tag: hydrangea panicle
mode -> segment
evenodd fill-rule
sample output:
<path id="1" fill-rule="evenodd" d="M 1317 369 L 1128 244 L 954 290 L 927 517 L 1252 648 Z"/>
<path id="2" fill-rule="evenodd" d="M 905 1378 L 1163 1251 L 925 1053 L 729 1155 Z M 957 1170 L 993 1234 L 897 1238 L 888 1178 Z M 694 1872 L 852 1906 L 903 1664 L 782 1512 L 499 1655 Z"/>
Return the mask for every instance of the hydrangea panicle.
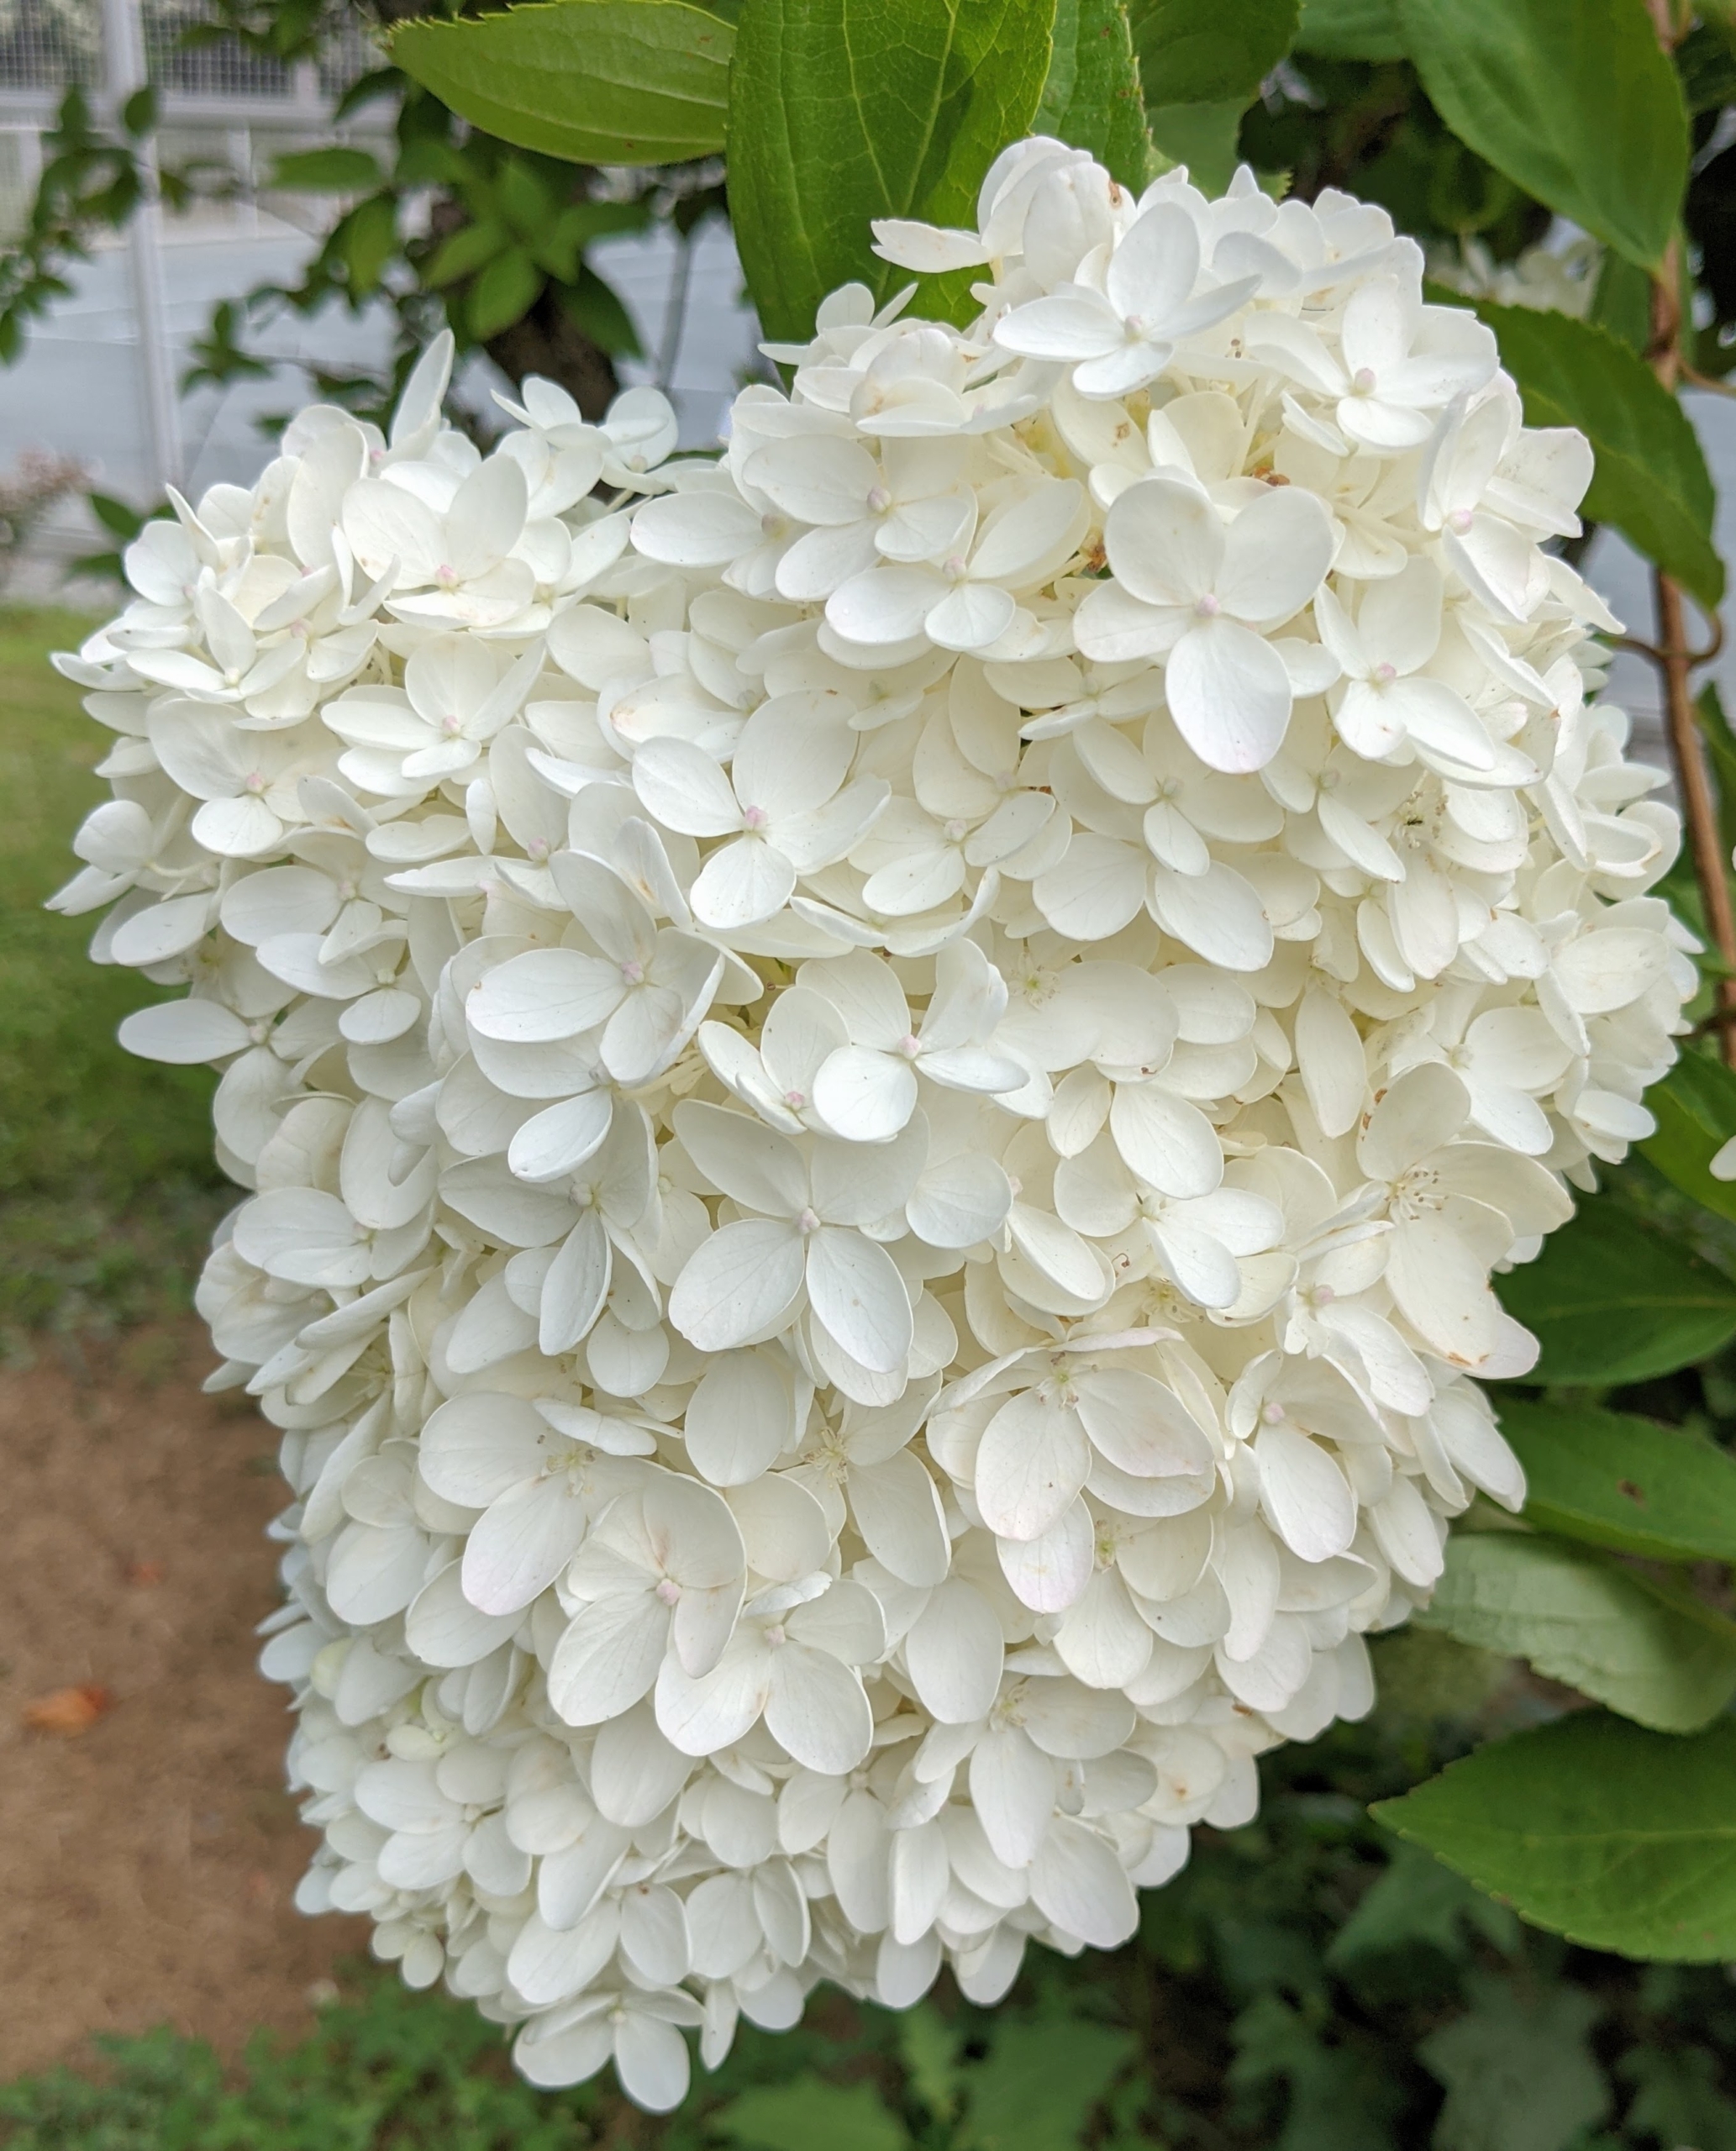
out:
<path id="1" fill-rule="evenodd" d="M 534 380 L 489 453 L 439 420 L 450 346 L 423 360 L 389 439 L 333 408 L 302 413 L 252 492 L 220 486 L 132 547 L 133 602 L 61 665 L 114 740 L 61 909 L 105 912 L 92 953 L 183 992 L 127 1020 L 136 1052 L 215 1068 L 218 1157 L 245 1190 L 199 1287 L 224 1368 L 281 1431 L 285 1602 L 262 1662 L 296 1691 L 291 1775 L 322 1838 L 299 1901 L 371 1915 L 378 1951 L 509 2026 L 532 2080 L 569 2084 L 613 2061 L 633 2099 L 669 2109 L 739 2021 L 787 2027 L 819 1980 L 903 2006 L 948 1966 L 978 2003 L 1007 1991 L 1028 1943 L 1113 1948 L 1187 1854 L 1189 1826 L 1249 1817 L 1260 1751 L 1370 1707 L 1367 1636 L 1427 1601 L 1450 1521 L 1479 1492 L 1517 1508 L 1524 1486 L 1476 1379 L 1523 1375 L 1535 1348 L 1490 1289 L 1651 1124 L 1641 1097 L 1673 1059 L 1692 945 L 1652 890 L 1678 838 L 1601 686 L 1602 605 L 1548 543 L 1574 529 L 1590 463 L 1577 435 L 1529 430 L 1486 330 L 1422 298 L 1422 257 L 1379 210 L 1338 196 L 1274 203 L 1242 172 L 1220 202 L 1170 171 L 1135 200 L 1082 153 L 1036 139 L 997 161 L 972 234 L 882 226 L 881 250 L 919 273 L 971 266 L 981 313 L 964 330 L 839 292 L 780 389 L 745 389 L 722 460 L 679 456 L 667 404 L 634 390 L 596 427 Z"/>

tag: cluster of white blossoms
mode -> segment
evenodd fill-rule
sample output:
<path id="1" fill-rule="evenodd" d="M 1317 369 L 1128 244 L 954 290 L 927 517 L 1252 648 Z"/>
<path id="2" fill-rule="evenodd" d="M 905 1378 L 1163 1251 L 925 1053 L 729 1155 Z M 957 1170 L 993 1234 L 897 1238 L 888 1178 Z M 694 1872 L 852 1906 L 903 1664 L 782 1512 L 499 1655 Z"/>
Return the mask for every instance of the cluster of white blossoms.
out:
<path id="1" fill-rule="evenodd" d="M 282 1432 L 286 1603 L 264 1659 L 296 1692 L 292 1774 L 324 1838 L 300 1901 L 372 1915 L 379 1951 L 514 2027 L 521 2069 L 559 2085 L 613 2063 L 632 2097 L 666 2109 L 746 2017 L 785 2027 L 820 1980 L 900 2006 L 950 1967 L 977 2002 L 1006 1991 L 1027 1945 L 1115 1947 L 1187 1853 L 1190 1824 L 1249 1817 L 1260 1751 L 1370 1706 L 1365 1638 L 1428 1597 L 1449 1519 L 1479 1491 L 1515 1507 L 1523 1483 L 1473 1377 L 1523 1373 L 1534 1348 L 1489 1289 L 1650 1123 L 1640 1096 L 1671 1060 L 1692 945 L 1649 890 L 1678 840 L 1617 710 L 1587 704 L 1607 614 L 1547 541 L 1573 533 L 1591 459 L 1576 434 L 1529 430 L 1485 328 L 1420 300 L 1421 255 L 1379 210 L 1340 197 L 1275 203 L 1244 174 L 1216 202 L 1172 171 L 1135 199 L 1084 155 L 1039 139 L 996 163 L 975 234 L 881 226 L 882 253 L 918 271 L 974 267 L 981 314 L 964 331 L 840 291 L 777 388 L 744 390 L 722 460 L 681 456 L 663 399 L 632 391 L 597 429 L 535 380 L 491 453 L 441 423 L 446 353 L 428 355 L 387 439 L 334 408 L 304 412 L 252 491 L 218 486 L 131 548 L 132 604 L 63 666 L 116 739 L 62 910 L 108 909 L 93 954 L 188 992 L 128 1019 L 135 1051 L 216 1066 L 219 1156 L 248 1194 L 224 1229 L 199 1292 L 225 1367 Z"/>

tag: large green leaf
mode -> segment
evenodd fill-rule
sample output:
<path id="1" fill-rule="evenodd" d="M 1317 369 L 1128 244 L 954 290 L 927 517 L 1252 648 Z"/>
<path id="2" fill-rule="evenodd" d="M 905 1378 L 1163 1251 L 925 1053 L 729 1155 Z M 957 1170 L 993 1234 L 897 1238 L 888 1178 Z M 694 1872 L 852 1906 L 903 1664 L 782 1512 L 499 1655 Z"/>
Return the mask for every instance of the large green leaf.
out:
<path id="1" fill-rule="evenodd" d="M 1406 48 L 1434 104 L 1455 135 L 1519 186 L 1644 266 L 1660 266 L 1675 226 L 1687 179 L 1688 123 L 1677 76 L 1660 48 L 1644 0 L 1396 0 Z"/>
<path id="2" fill-rule="evenodd" d="M 1396 0 L 1302 0 L 1300 26 L 1297 41 L 1299 50 L 1325 58 L 1380 62 L 1402 59 L 1405 49 L 1397 13 Z"/>
<path id="3" fill-rule="evenodd" d="M 398 66 L 465 118 L 503 140 L 576 162 L 624 165 L 667 163 L 712 155 L 723 148 L 734 32 L 720 16 L 682 0 L 536 0 L 471 18 L 406 22 L 393 34 L 391 54 Z"/>
<path id="4" fill-rule="evenodd" d="M 1699 1434 L 1639 1417 L 1583 1405 L 1502 1399 L 1497 1401 L 1502 1430 L 1525 1470 L 1528 1488 L 1525 1515 L 1539 1527 L 1597 1546 L 1650 1559 L 1680 1562 L 1706 1559 L 1736 1563 L 1736 1459 Z"/>
<path id="5" fill-rule="evenodd" d="M 1418 2043 L 1417 2055 L 1448 2093 L 1429 2139 L 1432 2151 L 1563 2151 L 1587 2141 L 1587 2131 L 1608 2115 L 1612 2101 L 1608 2086 L 1589 2045 L 1588 2033 L 1603 2012 L 1599 1998 L 1576 1985 L 1483 1975 L 1466 1981 L 1472 2006 Z"/>
<path id="6" fill-rule="evenodd" d="M 1665 1079 L 1648 1091 L 1646 1102 L 1658 1122 L 1657 1132 L 1640 1146 L 1645 1155 L 1674 1184 L 1707 1208 L 1736 1219 L 1736 1182 L 1713 1178 L 1709 1169 L 1712 1160 L 1736 1132 L 1736 1072 L 1706 1054 L 1685 1054 Z"/>
<path id="7" fill-rule="evenodd" d="M 1565 1683 L 1640 1723 L 1672 1733 L 1695 1732 L 1719 1713 L 1736 1693 L 1736 1626 L 1693 1601 L 1662 1597 L 1636 1572 L 1598 1553 L 1521 1533 L 1461 1533 L 1449 1542 L 1445 1570 L 1430 1605 L 1414 1618 L 1470 1646 L 1527 1659 L 1539 1673 Z"/>
<path id="8" fill-rule="evenodd" d="M 1077 2017 L 1059 2021 L 1025 2024 L 1002 2018 L 986 2061 L 960 2075 L 958 2082 L 968 2090 L 969 2142 L 981 2151 L 1049 2151 L 1078 2143 L 1090 2113 L 1136 2049 L 1131 2033 Z"/>
<path id="9" fill-rule="evenodd" d="M 1131 0 L 1128 12 L 1146 101 L 1150 107 L 1220 103 L 1234 97 L 1246 104 L 1265 76 L 1296 42 L 1298 23 L 1298 0 Z"/>
<path id="10" fill-rule="evenodd" d="M 1736 1283 L 1672 1238 L 1649 1225 L 1605 1196 L 1582 1202 L 1576 1217 L 1548 1240 L 1540 1256 L 1495 1281 L 1506 1309 L 1538 1336 L 1543 1350 L 1534 1379 L 1549 1384 L 1611 1386 L 1647 1379 L 1706 1358 L 1736 1334 Z"/>
<path id="11" fill-rule="evenodd" d="M 1736 1719 L 1724 1719 L 1695 1737 L 1655 1733 L 1601 1712 L 1579 1712 L 1481 1749 L 1405 1796 L 1375 1807 L 1376 1819 L 1433 1853 L 1533 1922 L 1582 1943 L 1643 1959 L 1702 1962 L 1736 1958 Z"/>
<path id="12" fill-rule="evenodd" d="M 1161 158 L 1170 166 L 1186 166 L 1192 181 L 1209 196 L 1222 193 L 1228 187 L 1236 168 L 1240 121 L 1248 100 L 1240 95 L 1217 103 L 1152 106 L 1146 115 L 1152 143 Z"/>
<path id="13" fill-rule="evenodd" d="M 946 226 L 974 224 L 979 184 L 996 155 L 1028 132 L 1049 71 L 1056 0 L 744 0 L 732 71 L 729 145 L 732 219 L 749 286 L 764 324 L 776 339 L 808 339 L 819 299 L 843 282 L 860 280 L 882 298 L 907 278 L 871 252 L 871 218 L 911 217 Z M 961 304 L 962 296 L 928 282 L 923 304 Z"/>
<path id="14" fill-rule="evenodd" d="M 707 2128 L 746 2151 L 904 2151 L 910 2140 L 903 2127 L 867 2084 L 839 2086 L 809 2076 L 797 2081 L 754 2087 L 707 2117 Z"/>
<path id="15" fill-rule="evenodd" d="M 1120 0 L 1059 0 L 1055 12 L 1052 60 L 1031 129 L 1089 151 L 1116 179 L 1137 193 L 1146 185 L 1151 160 L 1139 67 L 1133 50 L 1126 8 Z"/>
<path id="16" fill-rule="evenodd" d="M 1637 353 L 1604 329 L 1553 311 L 1483 305 L 1476 310 L 1497 335 L 1502 358 L 1523 391 L 1527 421 L 1539 426 L 1576 425 L 1589 437 L 1597 465 L 1583 508 L 1589 519 L 1614 523 L 1645 555 L 1712 608 L 1723 596 L 1725 573 L 1712 540 L 1715 491 L 1697 434 L 1680 402 L 1665 390 Z"/>

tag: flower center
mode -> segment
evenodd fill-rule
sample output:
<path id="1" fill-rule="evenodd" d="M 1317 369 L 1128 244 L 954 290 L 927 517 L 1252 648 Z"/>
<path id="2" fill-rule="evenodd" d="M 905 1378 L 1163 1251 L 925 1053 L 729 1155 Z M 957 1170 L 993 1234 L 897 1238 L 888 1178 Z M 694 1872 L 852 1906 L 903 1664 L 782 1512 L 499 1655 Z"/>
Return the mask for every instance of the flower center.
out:
<path id="1" fill-rule="evenodd" d="M 681 1596 L 680 1586 L 671 1579 L 665 1576 L 655 1587 L 655 1595 L 660 1603 L 666 1607 L 672 1607 L 678 1602 Z"/>
<path id="2" fill-rule="evenodd" d="M 638 960 L 630 960 L 620 966 L 621 975 L 624 983 L 629 986 L 637 986 L 644 982 L 645 975 L 644 966 Z"/>
<path id="3" fill-rule="evenodd" d="M 868 492 L 865 504 L 870 513 L 876 515 L 883 514 L 891 505 L 891 495 L 884 486 L 874 486 Z"/>
<path id="4" fill-rule="evenodd" d="M 1207 592 L 1197 600 L 1192 608 L 1196 617 L 1203 619 L 1210 619 L 1218 616 L 1222 610 L 1220 600 L 1214 594 Z"/>
<path id="5" fill-rule="evenodd" d="M 1455 534 L 1462 535 L 1467 533 L 1472 526 L 1473 516 L 1470 510 L 1460 508 L 1452 512 L 1447 518 L 1448 525 Z"/>
<path id="6" fill-rule="evenodd" d="M 768 824 L 770 817 L 766 810 L 759 806 L 750 805 L 743 808 L 742 818 L 744 828 L 750 832 L 761 832 Z"/>
<path id="7" fill-rule="evenodd" d="M 1397 668 L 1389 661 L 1382 660 L 1374 667 L 1372 676 L 1375 683 L 1382 686 L 1389 685 L 1397 677 Z"/>
<path id="8" fill-rule="evenodd" d="M 819 1228 L 821 1222 L 817 1213 L 810 1207 L 804 1207 L 795 1220 L 797 1229 L 804 1237 L 809 1236 Z"/>
<path id="9" fill-rule="evenodd" d="M 1356 395 L 1365 396 L 1370 394 L 1377 385 L 1374 371 L 1365 366 L 1357 369 L 1353 377 L 1352 387 Z"/>

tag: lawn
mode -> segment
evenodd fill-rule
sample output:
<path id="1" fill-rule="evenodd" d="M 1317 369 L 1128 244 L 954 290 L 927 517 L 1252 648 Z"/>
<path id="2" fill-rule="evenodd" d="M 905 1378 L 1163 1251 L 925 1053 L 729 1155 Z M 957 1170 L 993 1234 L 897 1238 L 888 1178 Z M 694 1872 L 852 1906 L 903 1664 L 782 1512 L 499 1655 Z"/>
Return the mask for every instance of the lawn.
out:
<path id="1" fill-rule="evenodd" d="M 208 1072 L 138 1063 L 114 1043 L 118 1022 L 158 989 L 118 967 L 91 965 L 85 953 L 97 918 L 66 919 L 41 907 L 77 865 L 69 849 L 73 831 L 108 788 L 92 773 L 111 736 L 82 712 L 80 692 L 49 667 L 50 651 L 76 645 L 91 629 L 82 616 L 47 609 L 0 611 L 0 788 L 13 832 L 0 859 L 0 1343 L 17 1353 L 29 1329 L 101 1330 L 185 1304 L 213 1223 L 224 1207 L 224 1183 L 211 1159 Z"/>

